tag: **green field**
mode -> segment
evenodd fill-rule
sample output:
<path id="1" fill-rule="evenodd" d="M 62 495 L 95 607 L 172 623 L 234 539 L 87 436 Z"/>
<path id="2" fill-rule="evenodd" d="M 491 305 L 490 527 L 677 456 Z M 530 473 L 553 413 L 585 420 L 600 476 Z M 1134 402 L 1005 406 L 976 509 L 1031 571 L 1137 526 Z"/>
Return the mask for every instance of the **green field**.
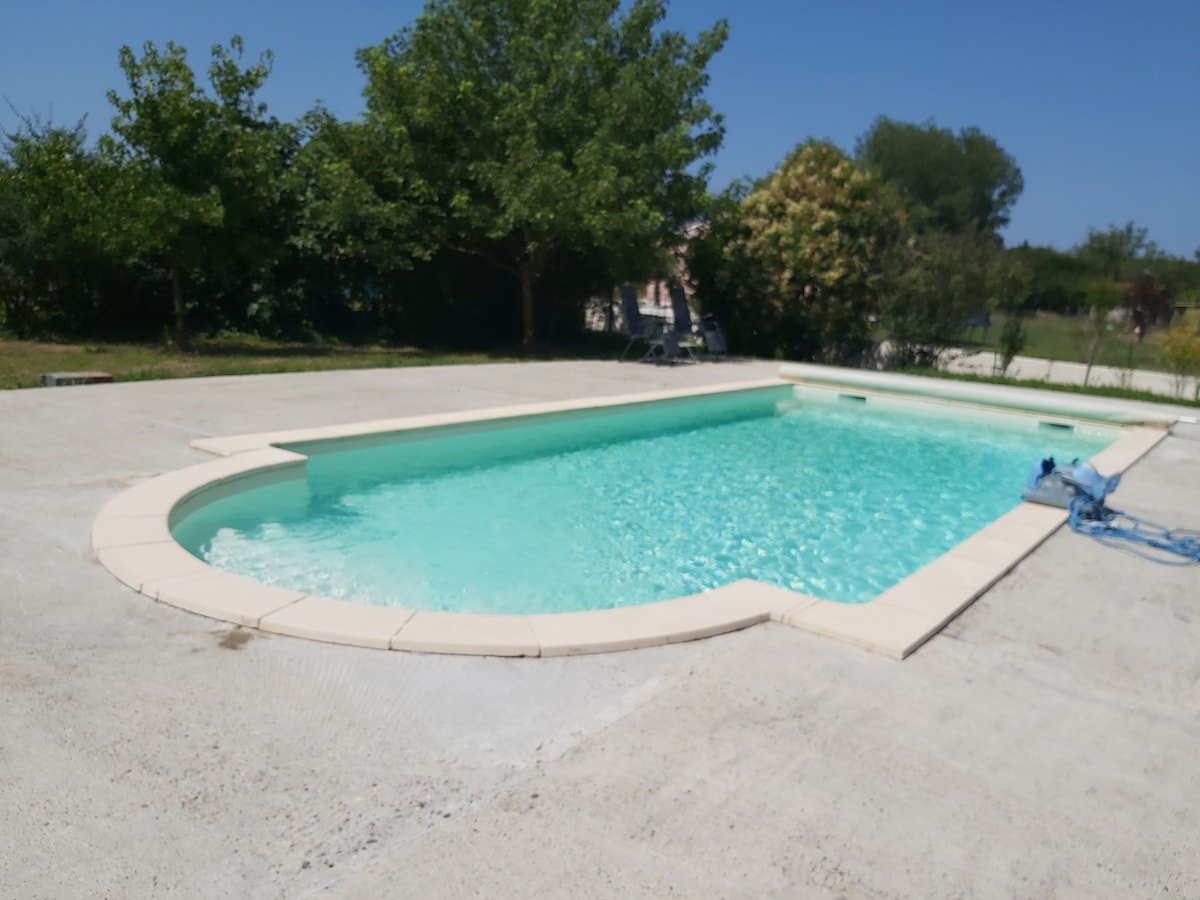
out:
<path id="1" fill-rule="evenodd" d="M 1085 329 L 1085 319 L 1049 315 L 1038 315 L 1025 319 L 1026 343 L 1020 355 L 1053 360 L 1086 363 L 1091 338 Z M 1123 331 L 1124 323 L 1100 323 L 1100 342 L 1094 364 L 1105 366 L 1165 371 L 1166 367 L 1161 345 L 1165 332 L 1162 328 L 1151 329 L 1142 341 L 1131 340 Z M 974 349 L 1000 351 L 999 339 L 1004 325 L 1004 316 L 995 316 L 985 336 L 977 329 L 970 331 L 965 345 Z"/>
<path id="2" fill-rule="evenodd" d="M 42 373 L 60 371 L 104 371 L 123 381 L 283 372 L 501 362 L 521 358 L 515 355 L 491 353 L 439 353 L 409 348 L 363 347 L 275 342 L 255 340 L 197 341 L 193 352 L 184 353 L 160 346 L 133 344 L 87 344 L 0 340 L 0 389 L 40 386 Z"/>
<path id="3" fill-rule="evenodd" d="M 121 381 L 287 372 L 505 362 L 536 359 L 617 358 L 625 339 L 613 334 L 592 334 L 586 343 L 574 347 L 531 354 L 516 347 L 487 352 L 445 352 L 407 347 L 353 346 L 334 343 L 291 343 L 249 338 L 197 340 L 191 352 L 183 353 L 163 345 L 18 341 L 0 339 L 0 390 L 40 386 L 42 373 L 60 371 L 104 371 Z M 1026 320 L 1027 341 L 1021 355 L 1063 361 L 1086 362 L 1087 339 L 1081 320 L 1037 315 Z M 1142 342 L 1126 340 L 1120 323 L 1103 329 L 1095 364 L 1165 371 L 1161 343 L 1166 331 L 1153 328 Z M 997 316 L 985 336 L 977 329 L 968 334 L 963 346 L 979 350 L 998 350 L 1003 319 Z"/>
<path id="4" fill-rule="evenodd" d="M 514 346 L 471 351 L 375 345 L 356 346 L 334 342 L 303 343 L 266 340 L 247 336 L 218 339 L 195 339 L 191 350 L 184 353 L 164 344 L 22 341 L 0 339 L 0 390 L 40 386 L 42 373 L 68 371 L 100 371 L 112 374 L 117 382 L 226 375 L 495 363 L 560 359 L 616 359 L 627 339 L 617 334 L 589 333 L 569 344 L 530 349 Z"/>

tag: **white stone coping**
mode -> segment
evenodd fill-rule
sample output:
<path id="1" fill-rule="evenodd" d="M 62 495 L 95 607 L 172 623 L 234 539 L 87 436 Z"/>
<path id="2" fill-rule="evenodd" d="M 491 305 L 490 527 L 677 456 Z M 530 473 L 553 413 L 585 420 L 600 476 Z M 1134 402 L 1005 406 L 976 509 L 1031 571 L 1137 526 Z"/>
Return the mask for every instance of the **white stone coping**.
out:
<path id="1" fill-rule="evenodd" d="M 302 429 L 192 440 L 190 446 L 217 455 L 226 457 L 279 445 L 301 444 L 318 441 L 334 441 L 369 436 L 376 437 L 412 430 L 497 421 L 555 413 L 593 410 L 661 401 L 758 390 L 769 387 L 784 387 L 791 383 L 783 379 L 773 378 L 730 385 L 719 385 L 679 390 L 657 391 L 624 395 L 522 404 L 496 408 L 443 413 Z"/>
<path id="2" fill-rule="evenodd" d="M 310 639 L 384 649 L 497 656 L 552 656 L 632 649 L 709 637 L 768 621 L 779 622 L 902 659 L 926 641 L 1059 528 L 1067 519 L 1066 511 L 1026 502 L 866 604 L 835 603 L 746 579 L 707 592 L 666 601 L 612 609 L 537 615 L 475 615 L 376 606 L 328 598 L 266 585 L 215 569 L 182 548 L 170 535 L 171 518 L 201 491 L 238 490 L 251 481 L 304 477 L 305 456 L 272 445 L 357 437 L 407 430 L 757 389 L 788 384 L 775 379 L 742 385 L 537 404 L 198 441 L 192 444 L 225 457 L 154 477 L 115 497 L 100 511 L 92 527 L 92 545 L 96 558 L 124 584 L 163 603 L 238 625 Z M 1167 435 L 1162 428 L 1135 427 L 1091 460 L 1102 472 L 1124 471 Z"/>
<path id="3" fill-rule="evenodd" d="M 1114 404 L 1110 398 L 1069 392 L 1043 391 L 1025 387 L 915 376 L 861 369 L 853 369 L 804 363 L 785 363 L 780 366 L 780 378 L 794 382 L 824 388 L 845 388 L 892 394 L 928 401 L 953 403 L 1017 413 L 1045 414 L 1119 425 L 1149 425 L 1166 428 L 1178 418 L 1171 414 L 1126 404 Z"/>

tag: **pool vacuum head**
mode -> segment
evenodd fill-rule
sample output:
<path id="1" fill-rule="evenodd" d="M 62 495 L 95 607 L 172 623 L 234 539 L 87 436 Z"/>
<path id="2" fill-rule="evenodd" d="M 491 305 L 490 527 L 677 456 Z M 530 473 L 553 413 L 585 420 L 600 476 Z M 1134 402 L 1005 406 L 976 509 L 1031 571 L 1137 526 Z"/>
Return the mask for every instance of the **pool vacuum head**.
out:
<path id="1" fill-rule="evenodd" d="M 1077 460 L 1068 465 L 1056 466 L 1052 457 L 1037 462 L 1031 473 L 1028 485 L 1022 496 L 1023 500 L 1070 510 L 1073 500 L 1081 497 L 1101 506 L 1107 495 L 1117 488 L 1120 480 L 1120 473 L 1107 477 L 1103 476 L 1089 463 L 1080 464 Z"/>

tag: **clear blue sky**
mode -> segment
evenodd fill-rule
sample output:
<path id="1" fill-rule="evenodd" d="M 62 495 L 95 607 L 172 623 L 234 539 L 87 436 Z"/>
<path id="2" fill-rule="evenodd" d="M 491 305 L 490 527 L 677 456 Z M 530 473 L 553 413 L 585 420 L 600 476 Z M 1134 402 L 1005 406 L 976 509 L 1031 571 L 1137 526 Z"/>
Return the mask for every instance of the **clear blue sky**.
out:
<path id="1" fill-rule="evenodd" d="M 674 0 L 666 24 L 692 35 L 722 16 L 731 23 L 730 41 L 711 67 L 710 102 L 726 117 L 727 137 L 716 161 L 715 188 L 741 176 L 765 176 L 798 143 L 809 137 L 827 138 L 849 151 L 877 115 L 959 129 L 973 124 L 995 138 L 1020 164 L 1026 184 L 1006 235 L 1009 244 L 1025 241 L 1067 249 L 1083 240 L 1088 228 L 1137 222 L 1168 252 L 1189 257 L 1200 245 L 1200 0 L 1012 0 L 1002 3 L 967 0 L 737 0 Z M 262 98 L 279 119 L 296 119 L 320 99 L 341 118 L 359 115 L 363 80 L 353 61 L 355 49 L 377 43 L 414 19 L 423 5 L 419 0 L 316 2 L 312 0 L 210 0 L 188 4 L 146 0 L 43 0 L 11 9 L 0 29 L 0 95 L 21 112 L 68 125 L 86 114 L 89 136 L 107 130 L 111 114 L 104 93 L 124 87 L 116 56 L 120 46 L 172 40 L 187 47 L 194 70 L 205 72 L 209 46 L 242 34 L 249 56 L 273 49 L 277 65 Z M 16 117 L 0 105 L 0 126 L 14 128 Z"/>

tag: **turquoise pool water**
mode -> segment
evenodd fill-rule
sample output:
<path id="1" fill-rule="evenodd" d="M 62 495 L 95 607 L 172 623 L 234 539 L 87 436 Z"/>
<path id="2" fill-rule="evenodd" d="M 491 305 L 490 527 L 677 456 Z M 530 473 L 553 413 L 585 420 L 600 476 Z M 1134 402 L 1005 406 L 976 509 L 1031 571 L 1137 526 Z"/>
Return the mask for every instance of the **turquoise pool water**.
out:
<path id="1" fill-rule="evenodd" d="M 309 455 L 306 479 L 256 488 L 202 506 L 172 527 L 180 544 L 215 567 L 274 585 L 360 602 L 423 609 L 520 614 L 614 607 L 678 597 L 748 578 L 850 604 L 869 600 L 1017 505 L 1031 465 L 1046 455 L 1086 458 L 1115 439 L 1114 430 L 1049 428 L 1023 416 L 947 417 L 944 409 L 916 403 L 884 410 L 873 400 L 783 388 L 437 430 L 395 437 L 291 447 Z"/>

